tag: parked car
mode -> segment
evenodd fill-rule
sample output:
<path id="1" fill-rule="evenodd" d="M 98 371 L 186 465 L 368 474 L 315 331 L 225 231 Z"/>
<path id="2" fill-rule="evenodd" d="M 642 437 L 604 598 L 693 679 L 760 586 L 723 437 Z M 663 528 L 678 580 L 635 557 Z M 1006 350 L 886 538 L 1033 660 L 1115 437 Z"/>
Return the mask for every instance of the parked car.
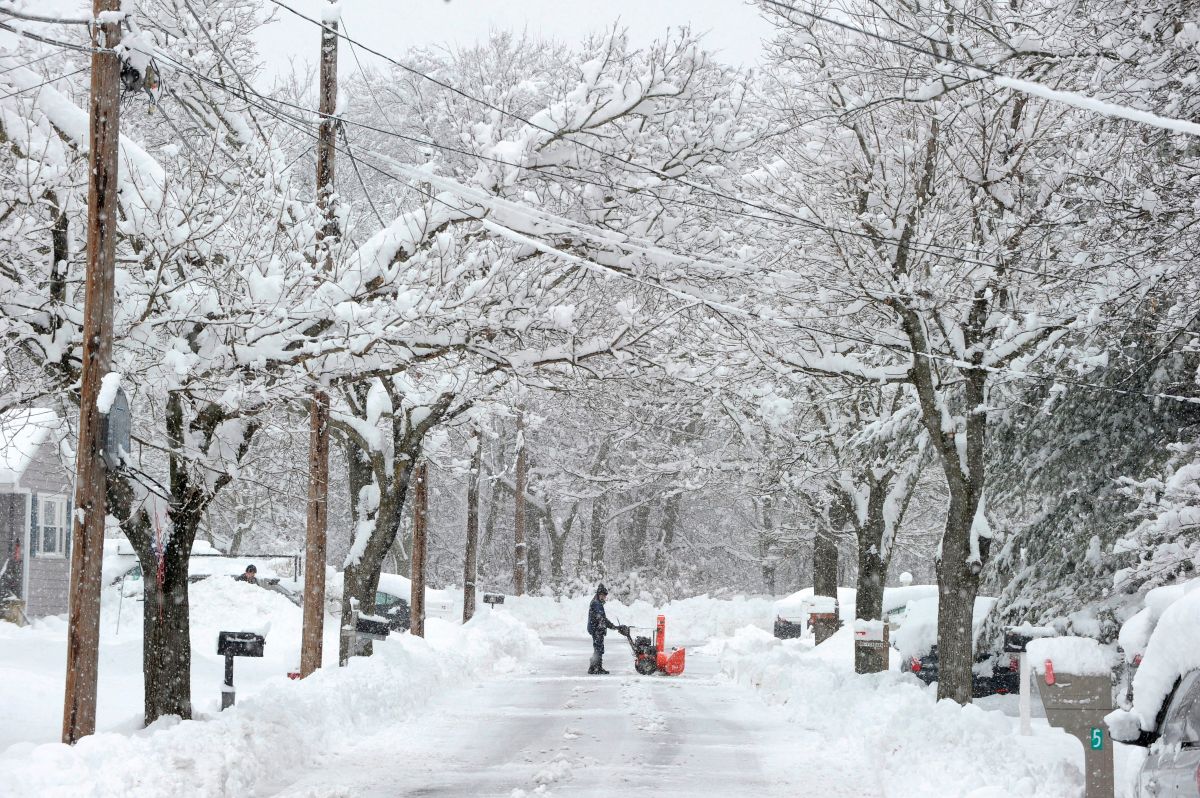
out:
<path id="1" fill-rule="evenodd" d="M 1127 621 L 1120 634 L 1127 657 L 1137 657 L 1136 669 L 1132 668 L 1132 703 L 1112 713 L 1105 718 L 1114 739 L 1148 748 L 1147 755 L 1138 774 L 1137 793 L 1142 798 L 1185 796 L 1200 798 L 1200 661 L 1196 642 L 1200 637 L 1200 580 L 1194 579 L 1168 589 L 1162 588 L 1149 592 L 1146 603 L 1151 618 L 1140 613 Z"/>
<path id="2" fill-rule="evenodd" d="M 934 596 L 919 598 L 908 603 L 906 615 L 892 639 L 893 645 L 904 658 L 907 669 L 928 685 L 938 681 L 940 668 L 937 646 L 938 597 Z M 994 656 L 986 652 L 975 652 L 971 692 L 975 698 L 998 694 L 1017 694 L 1020 688 L 1020 663 L 1018 655 L 1006 653 Z M 977 635 L 983 623 L 996 601 L 996 597 L 976 597 L 973 613 L 973 640 Z"/>
<path id="3" fill-rule="evenodd" d="M 398 597 L 384 591 L 376 591 L 374 615 L 387 618 L 390 630 L 400 632 L 407 631 L 411 625 L 411 611 L 409 603 L 406 599 Z"/>
<path id="4" fill-rule="evenodd" d="M 389 628 L 395 631 L 407 631 L 411 625 L 411 580 L 404 576 L 385 572 L 380 574 L 375 600 L 374 615 L 389 618 Z M 425 618 L 436 618 L 453 622 L 461 620 L 461 602 L 450 589 L 425 588 Z M 327 579 L 327 607 L 330 614 L 340 615 L 344 573 L 331 571 Z"/>
<path id="5" fill-rule="evenodd" d="M 977 698 L 998 694 L 1018 694 L 1020 689 L 1020 662 L 1017 654 L 1002 654 L 998 660 L 991 655 L 977 653 L 972 671 L 972 697 Z M 918 657 L 910 657 L 908 662 L 909 670 L 925 683 L 930 685 L 938 681 L 939 673 L 939 662 L 936 643 L 925 655 Z"/>
<path id="6" fill-rule="evenodd" d="M 775 603 L 774 637 L 788 639 L 802 636 L 806 632 L 809 612 L 818 611 L 817 602 L 828 601 L 826 597 L 815 597 L 812 588 L 805 588 Z M 904 586 L 885 588 L 883 598 L 883 615 L 891 630 L 895 631 L 906 615 L 909 603 L 924 598 L 937 597 L 937 585 L 904 585 Z M 837 591 L 839 620 L 845 623 L 854 620 L 857 591 L 853 588 L 839 587 Z"/>
<path id="7" fill-rule="evenodd" d="M 1142 744 L 1149 744 L 1149 750 L 1138 776 L 1138 794 L 1144 798 L 1187 796 L 1195 798 L 1200 795 L 1200 668 L 1186 674 L 1179 680 L 1169 696 L 1159 717 L 1156 730 L 1141 740 Z"/>

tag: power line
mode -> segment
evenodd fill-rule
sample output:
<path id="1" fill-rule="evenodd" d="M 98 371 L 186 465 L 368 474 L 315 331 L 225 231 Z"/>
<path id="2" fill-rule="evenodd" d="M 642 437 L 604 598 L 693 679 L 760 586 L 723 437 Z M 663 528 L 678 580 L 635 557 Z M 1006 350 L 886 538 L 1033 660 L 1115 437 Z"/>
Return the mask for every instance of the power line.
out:
<path id="1" fill-rule="evenodd" d="M 827 232 L 834 232 L 870 240 L 889 246 L 900 246 L 895 240 L 873 234 L 841 228 L 811 221 L 792 212 L 746 200 L 643 164 L 608 153 L 589 143 L 563 137 L 574 145 L 594 152 L 621 165 L 648 172 L 662 179 L 672 181 L 698 191 L 765 212 L 783 216 L 795 224 Z M 561 132 L 544 127 L 521 115 L 503 108 L 487 100 L 472 95 L 447 82 L 434 77 L 351 38 L 339 30 L 338 36 L 407 72 L 444 88 L 470 101 L 553 136 L 560 136 Z M 941 55 L 902 41 L 892 39 L 813 13 L 806 12 L 776 0 L 763 0 L 774 5 L 807 14 L 819 20 L 941 59 Z M 992 268 L 1001 268 L 1040 277 L 1047 276 L 1011 263 L 998 267 L 996 263 L 953 255 L 960 262 Z M 270 0 L 277 6 L 321 28 L 321 23 L 279 0 Z M 1060 274 L 1054 279 L 1099 287 L 1106 284 Z M 940 254 L 934 249 L 909 243 L 905 246 L 908 250 L 936 256 Z M 986 72 L 988 68 L 946 57 L 948 61 L 972 69 Z M 995 71 L 996 76 L 1012 80 Z M 937 246 L 944 250 L 952 249 L 941 245 Z M 506 164 L 520 168 L 521 164 Z M 725 212 L 720 209 L 709 208 L 717 212 Z M 955 248 L 971 252 L 970 248 Z"/>
<path id="2" fill-rule="evenodd" d="M 87 71 L 91 68 L 86 66 L 63 75 L 48 79 L 35 85 L 17 89 L 17 90 L 4 95 L 0 95 L 0 101 L 26 92 L 35 90 L 53 83 Z"/>
<path id="3" fill-rule="evenodd" d="M 0 6 L 0 14 L 7 15 L 11 17 L 25 21 L 54 24 L 91 25 L 93 21 L 92 19 L 73 18 L 61 18 L 32 14 L 27 12 L 14 10 L 6 7 Z"/>
<path id="4" fill-rule="evenodd" d="M 936 360 L 942 360 L 960 368 L 975 368 L 992 373 L 1009 374 L 1013 376 L 1070 385 L 1126 395 L 1134 395 L 1149 398 L 1160 398 L 1195 403 L 1200 403 L 1200 399 L 1168 394 L 1150 394 L 1124 390 L 1067 379 L 1031 374 L 1001 367 L 992 367 L 965 363 L 956 358 L 932 353 L 916 352 L 875 340 L 864 339 L 846 335 L 833 330 L 807 327 L 789 319 L 789 326 L 817 335 L 827 335 L 861 345 L 876 346 L 907 357 L 921 356 Z M 670 287 L 655 281 L 649 281 L 641 279 L 617 269 L 577 256 L 571 255 L 548 245 L 538 247 L 547 253 L 583 264 L 590 269 L 599 269 L 605 273 L 617 275 L 647 287 L 664 291 L 679 298 L 715 309 L 759 319 L 760 314 L 720 302 L 691 294 L 684 290 Z M 243 93 L 242 100 L 259 108 L 278 120 L 311 137 L 316 137 L 301 122 L 263 104 L 253 103 L 245 94 L 252 93 L 268 102 L 276 101 L 250 89 Z M 411 186 L 431 200 L 444 205 L 455 212 L 487 226 L 507 231 L 528 242 L 528 237 L 464 210 L 450 205 L 440 198 L 417 186 Z M 235 93 L 230 87 L 192 70 L 178 60 L 159 54 L 167 61 L 198 78 L 208 82 L 229 93 Z M 361 161 L 364 165 L 394 180 L 407 183 L 396 176 L 368 161 Z M 616 157 L 583 142 L 573 142 L 599 153 L 607 157 Z M 66 43 L 56 42 L 48 42 L 60 46 L 82 49 Z M 527 121 L 526 123 L 548 132 L 553 132 Z M 579 224 L 570 220 L 560 220 L 574 226 Z M 678 179 L 682 184 L 692 186 L 691 182 Z M 604 239 L 607 244 L 616 244 L 621 243 Z M 452 88 L 433 78 L 428 78 L 442 85 Z M 454 88 L 457 93 L 469 98 L 466 94 Z M 632 162 L 617 158 L 622 163 L 630 164 Z M 286 8 L 279 0 L 271 1 Z M 707 187 L 699 186 L 698 190 L 707 191 Z M 289 8 L 287 9 L 300 16 L 305 16 Z M 521 117 L 509 113 L 508 115 L 520 119 Z M 652 167 L 642 167 L 653 172 Z M 690 260 L 681 256 L 675 256 L 685 260 Z M 368 48 L 364 48 L 371 52 L 377 52 Z M 721 196 L 727 196 L 718 192 L 714 192 Z M 347 38 L 343 33 L 337 35 Z M 519 166 L 515 164 L 506 164 L 512 166 Z M 508 113 L 496 108 L 502 113 Z M 1 22 L 0 27 L 5 27 Z"/>
<path id="5" fill-rule="evenodd" d="M 981 370 L 989 373 L 1108 393 L 1152 399 L 1163 399 L 1200 405 L 1200 398 L 1172 394 L 1131 391 L 1069 378 L 1035 374 L 1004 367 L 969 363 L 955 357 L 929 352 L 920 352 L 881 341 L 858 337 L 834 330 L 810 327 L 787 318 L 787 326 L 815 335 L 825 336 L 871 347 L 877 347 L 908 358 L 921 357 L 950 364 L 956 368 Z M 646 280 L 591 260 L 569 254 L 548 245 L 539 245 L 539 249 L 544 252 L 635 283 L 711 309 L 762 320 L 761 314 L 664 285 L 656 281 Z M 527 243 L 534 243 L 529 237 L 506 228 L 481 216 L 451 205 L 429 191 L 415 185 L 410 187 L 430 200 L 485 226 L 509 232 Z M 264 105 L 257 105 L 263 110 L 285 124 L 311 138 L 317 138 L 314 133 L 297 120 Z M 396 175 L 366 160 L 359 159 L 362 164 L 388 178 L 408 184 Z M 791 363 L 781 359 L 784 365 L 804 371 L 813 369 L 803 364 Z"/>
<path id="6" fill-rule="evenodd" d="M 1075 92 L 1059 90 L 1031 81 L 1015 78 L 990 67 L 959 59 L 949 54 L 950 43 L 945 42 L 947 53 L 940 53 L 849 24 L 778 0 L 760 0 L 765 4 L 791 12 L 800 14 L 814 20 L 944 61 L 987 76 L 1002 87 L 1087 110 L 1103 115 L 1112 116 L 1147 125 L 1200 137 L 1200 124 L 1188 121 L 1162 116 L 1127 106 L 1107 102 Z M 909 30 L 914 30 L 907 26 L 902 26 Z"/>

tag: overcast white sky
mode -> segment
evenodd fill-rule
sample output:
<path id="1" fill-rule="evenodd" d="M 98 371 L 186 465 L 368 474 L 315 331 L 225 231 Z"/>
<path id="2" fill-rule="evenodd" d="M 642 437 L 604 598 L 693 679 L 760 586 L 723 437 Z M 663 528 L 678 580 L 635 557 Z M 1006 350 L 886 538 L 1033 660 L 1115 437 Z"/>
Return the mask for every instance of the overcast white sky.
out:
<path id="1" fill-rule="evenodd" d="M 556 38 L 569 43 L 618 21 L 629 29 L 634 43 L 643 45 L 659 37 L 671 26 L 691 25 L 694 30 L 704 32 L 708 48 L 719 52 L 721 59 L 733 64 L 751 66 L 758 63 L 762 38 L 770 29 L 744 0 L 449 0 L 343 0 L 342 18 L 350 36 L 397 59 L 415 45 L 468 45 L 488 36 L 491 30 L 527 31 L 535 36 Z M 270 71 L 288 71 L 290 58 L 309 62 L 316 56 L 318 31 L 316 27 L 280 9 L 277 22 L 262 29 L 260 36 L 261 52 Z M 281 0 L 315 19 L 328 0 Z M 379 65 L 379 59 L 360 52 L 364 65 Z"/>

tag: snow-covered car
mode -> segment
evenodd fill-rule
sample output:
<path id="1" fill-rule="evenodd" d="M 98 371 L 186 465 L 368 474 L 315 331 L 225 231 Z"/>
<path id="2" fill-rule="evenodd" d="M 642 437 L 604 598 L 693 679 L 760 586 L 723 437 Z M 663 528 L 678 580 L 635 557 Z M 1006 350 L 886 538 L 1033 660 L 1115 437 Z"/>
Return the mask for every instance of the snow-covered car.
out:
<path id="1" fill-rule="evenodd" d="M 1200 797 L 1200 668 L 1183 675 L 1169 696 L 1158 719 L 1156 730 L 1138 777 L 1139 795 L 1145 798 L 1157 798 L 1161 796 L 1181 796 Z"/>
<path id="2" fill-rule="evenodd" d="M 828 597 L 814 596 L 813 588 L 809 587 L 796 592 L 775 603 L 774 637 L 788 639 L 802 636 L 806 630 L 809 613 L 824 609 L 820 605 L 828 601 Z M 897 629 L 907 614 L 909 604 L 917 600 L 937 596 L 937 585 L 906 585 L 885 588 L 882 607 L 884 618 L 892 631 Z M 855 588 L 839 587 L 837 591 L 839 620 L 846 624 L 854 620 L 857 592 Z"/>
<path id="3" fill-rule="evenodd" d="M 908 670 L 928 685 L 939 681 L 940 666 L 937 645 L 937 625 L 938 599 L 936 594 L 931 597 L 918 598 L 908 604 L 906 616 L 894 635 L 893 645 L 899 651 Z M 1019 656 L 1012 654 L 1003 654 L 998 657 L 976 651 L 972 671 L 972 695 L 977 698 L 997 694 L 1018 693 L 1020 688 Z M 973 613 L 973 639 L 978 633 L 984 621 L 996 602 L 996 597 L 976 597 Z"/>
<path id="4" fill-rule="evenodd" d="M 1142 608 L 1122 624 L 1118 638 L 1118 647 L 1122 654 L 1121 691 L 1127 704 L 1133 701 L 1133 680 L 1144 656 L 1147 646 L 1160 618 L 1168 607 L 1187 594 L 1200 588 L 1200 579 L 1194 579 L 1180 584 L 1170 585 L 1152 589 L 1144 596 Z"/>
<path id="5" fill-rule="evenodd" d="M 380 574 L 375 600 L 374 614 L 389 619 L 389 627 L 396 631 L 408 630 L 411 620 L 411 580 L 404 576 L 385 572 Z M 453 621 L 461 621 L 461 598 L 452 590 L 427 587 L 425 591 L 425 617 Z M 332 614 L 340 613 L 344 573 L 330 571 L 327 577 L 326 587 L 327 607 Z"/>
<path id="6" fill-rule="evenodd" d="M 407 631 L 411 625 L 411 610 L 408 600 L 381 590 L 376 592 L 374 615 L 386 618 L 390 630 L 400 632 Z"/>
<path id="7" fill-rule="evenodd" d="M 1149 748 L 1138 776 L 1138 795 L 1147 798 L 1162 796 L 1200 796 L 1200 644 L 1200 579 L 1147 594 L 1147 606 L 1157 617 L 1151 625 L 1141 613 L 1126 622 L 1121 631 L 1122 642 L 1131 646 L 1125 653 L 1130 658 L 1140 656 L 1132 681 L 1132 704 L 1127 708 L 1114 711 L 1105 719 L 1115 740 Z M 1144 635 L 1145 646 L 1137 645 Z"/>
<path id="8" fill-rule="evenodd" d="M 425 614 L 427 618 L 431 617 L 447 620 L 459 620 L 460 616 L 456 609 L 456 597 L 450 590 L 432 588 L 426 587 L 425 592 Z M 409 578 L 397 574 L 381 573 L 377 590 L 389 595 L 404 600 L 411 607 L 411 598 L 412 584 Z"/>

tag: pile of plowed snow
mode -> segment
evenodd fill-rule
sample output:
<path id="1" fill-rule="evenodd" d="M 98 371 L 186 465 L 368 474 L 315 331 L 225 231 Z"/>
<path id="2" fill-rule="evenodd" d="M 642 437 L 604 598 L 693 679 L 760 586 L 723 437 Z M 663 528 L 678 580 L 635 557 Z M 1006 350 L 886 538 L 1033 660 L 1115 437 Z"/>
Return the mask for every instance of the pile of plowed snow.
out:
<path id="1" fill-rule="evenodd" d="M 375 644 L 375 656 L 354 659 L 348 668 L 336 668 L 338 620 L 326 618 L 325 667 L 304 681 L 288 681 L 285 673 L 298 660 L 301 611 L 280 595 L 234 580 L 210 579 L 191 586 L 194 720 L 165 719 L 140 731 L 136 710 L 141 707 L 141 604 L 125 599 L 120 635 L 115 634 L 115 603 L 105 600 L 101 654 L 100 732 L 71 747 L 46 741 L 45 733 L 61 722 L 63 671 L 65 660 L 65 623 L 61 618 L 45 619 L 24 630 L 0 622 L 0 708 L 9 734 L 21 735 L 0 754 L 0 796 L 129 796 L 173 798 L 189 795 L 249 795 L 257 784 L 274 782 L 309 762 L 315 754 L 361 734 L 369 734 L 421 710 L 440 693 L 533 659 L 542 649 L 535 632 L 505 613 L 482 613 L 467 625 L 430 621 L 425 639 L 400 634 Z M 266 633 L 266 656 L 262 659 L 240 658 L 236 664 L 237 706 L 225 712 L 216 712 L 224 659 L 216 657 L 217 632 L 222 629 Z M 29 701 L 19 694 L 33 685 L 39 700 Z M 6 722 L 11 708 L 22 721 L 20 726 Z"/>
<path id="2" fill-rule="evenodd" d="M 814 649 L 811 639 L 781 641 L 758 629 L 743 629 L 731 638 L 712 642 L 703 650 L 718 657 L 722 671 L 734 681 L 754 689 L 767 704 L 776 705 L 799 727 L 812 733 L 815 757 L 844 763 L 848 787 L 859 783 L 864 794 L 881 794 L 894 798 L 923 796 L 986 798 L 1027 796 L 1041 798 L 1075 798 L 1083 794 L 1082 753 L 1079 742 L 1060 731 L 1039 723 L 1031 736 L 1020 736 L 1017 719 L 998 712 L 936 700 L 936 692 L 910 674 L 896 671 L 867 675 L 854 674 L 852 637 L 841 634 Z"/>

